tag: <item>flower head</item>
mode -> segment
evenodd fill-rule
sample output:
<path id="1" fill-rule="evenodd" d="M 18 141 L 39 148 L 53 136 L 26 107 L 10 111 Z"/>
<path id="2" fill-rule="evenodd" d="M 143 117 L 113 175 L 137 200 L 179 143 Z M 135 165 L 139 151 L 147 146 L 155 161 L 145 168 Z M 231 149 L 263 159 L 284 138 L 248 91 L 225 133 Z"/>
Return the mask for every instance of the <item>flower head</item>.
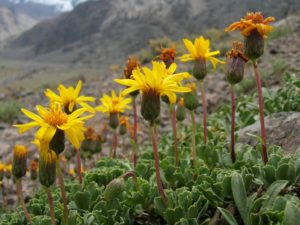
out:
<path id="1" fill-rule="evenodd" d="M 92 117 L 94 115 L 83 116 L 85 117 L 80 117 L 86 110 L 85 108 L 81 108 L 76 110 L 69 115 L 62 111 L 62 105 L 58 102 L 54 102 L 50 104 L 50 108 L 47 109 L 40 105 L 36 106 L 37 114 L 31 112 L 23 108 L 20 110 L 27 116 L 34 121 L 28 123 L 15 125 L 13 126 L 19 128 L 19 132 L 23 133 L 30 129 L 34 127 L 40 127 L 36 133 L 36 137 L 43 141 L 43 143 L 49 144 L 52 139 L 57 131 L 62 131 L 67 137 L 71 143 L 75 148 L 79 148 L 81 143 L 84 138 L 84 121 Z"/>
<path id="2" fill-rule="evenodd" d="M 128 94 L 132 92 L 139 91 L 142 93 L 142 101 L 141 112 L 145 120 L 146 120 L 153 124 L 154 120 L 159 116 L 160 112 L 160 96 L 167 96 L 171 104 L 175 103 L 177 98 L 176 93 L 179 92 L 190 92 L 189 88 L 181 86 L 180 83 L 183 79 L 191 77 L 187 72 L 182 73 L 174 74 L 176 67 L 175 63 L 171 64 L 169 68 L 167 69 L 165 64 L 161 62 L 152 62 L 152 70 L 146 67 L 143 67 L 142 70 L 136 68 L 133 72 L 133 79 L 114 79 L 118 83 L 127 86 L 128 88 L 124 90 L 124 94 Z"/>
<path id="3" fill-rule="evenodd" d="M 237 84 L 237 83 L 241 82 L 244 76 L 244 69 L 245 65 L 248 60 L 248 58 L 243 54 L 244 49 L 243 44 L 240 42 L 234 42 L 232 45 L 232 49 L 226 54 L 227 60 L 227 68 L 226 77 L 228 81 L 231 85 Z"/>
<path id="4" fill-rule="evenodd" d="M 168 67 L 173 63 L 175 59 L 176 53 L 175 47 L 171 47 L 169 48 L 162 48 L 160 53 L 159 58 L 164 62 L 167 67 Z"/>
<path id="5" fill-rule="evenodd" d="M 210 51 L 210 40 L 206 39 L 202 36 L 195 38 L 194 43 L 187 39 L 183 39 L 184 44 L 187 49 L 190 52 L 187 54 L 185 54 L 180 57 L 180 60 L 183 62 L 194 60 L 195 61 L 205 61 L 203 62 L 210 61 L 212 64 L 214 69 L 215 69 L 218 63 L 224 63 L 224 62 L 214 57 L 215 56 L 220 54 L 220 51 Z"/>
<path id="6" fill-rule="evenodd" d="M 23 145 L 15 145 L 14 150 L 13 148 L 13 153 L 14 157 L 19 158 L 26 158 L 28 153 L 28 149 Z"/>
<path id="7" fill-rule="evenodd" d="M 36 160 L 32 160 L 30 164 L 30 170 L 33 171 L 37 171 L 38 169 L 38 162 Z"/>
<path id="8" fill-rule="evenodd" d="M 171 103 L 176 103 L 176 92 L 190 92 L 190 88 L 183 87 L 178 84 L 184 79 L 192 77 L 186 72 L 174 74 L 176 68 L 176 64 L 174 63 L 167 69 L 164 63 L 152 61 L 152 70 L 144 66 L 141 71 L 139 68 L 135 69 L 132 76 L 135 79 L 115 79 L 116 82 L 129 87 L 122 92 L 126 95 L 130 93 L 135 91 L 139 91 L 144 94 L 145 93 L 152 93 L 161 96 L 165 95 L 169 97 Z"/>
<path id="9" fill-rule="evenodd" d="M 112 90 L 111 95 L 111 96 L 104 94 L 102 98 L 100 98 L 100 100 L 102 104 L 99 106 L 95 108 L 97 110 L 101 112 L 109 114 L 114 113 L 122 113 L 126 110 L 124 109 L 128 109 L 132 108 L 128 105 L 132 102 L 131 98 L 127 98 L 125 97 L 123 92 L 119 92 L 119 93 L 117 96 L 114 90 Z"/>
<path id="10" fill-rule="evenodd" d="M 85 102 L 94 102 L 95 98 L 94 97 L 84 96 L 79 96 L 80 91 L 82 86 L 82 82 L 83 81 L 79 80 L 76 87 L 68 87 L 68 88 L 63 85 L 62 84 L 58 86 L 59 95 L 58 95 L 52 91 L 53 90 L 48 89 L 45 91 L 45 95 L 49 98 L 51 102 L 58 102 L 62 104 L 65 108 L 66 112 L 70 113 L 74 111 L 76 108 L 77 104 L 91 112 L 92 112 L 96 111 L 88 104 Z"/>
<path id="11" fill-rule="evenodd" d="M 126 66 L 124 70 L 124 74 L 125 78 L 130 79 L 132 75 L 132 71 L 138 67 L 140 66 L 140 64 L 137 58 L 133 57 L 129 57 L 127 61 L 127 62 Z"/>
<path id="12" fill-rule="evenodd" d="M 14 176 L 14 177 L 18 179 L 22 177 L 26 174 L 27 166 L 27 160 L 28 150 L 25 146 L 21 145 L 15 145 L 14 149 L 13 150 L 13 157 L 12 172 Z"/>
<path id="13" fill-rule="evenodd" d="M 266 38 L 267 38 L 268 33 L 274 28 L 271 26 L 267 24 L 271 22 L 272 22 L 276 19 L 274 17 L 270 17 L 264 18 L 261 12 L 257 12 L 253 13 L 247 13 L 246 16 L 239 21 L 233 23 L 225 29 L 225 32 L 232 31 L 238 29 L 240 30 L 242 35 L 246 37 L 247 37 L 253 32 L 258 32 L 261 37 Z"/>

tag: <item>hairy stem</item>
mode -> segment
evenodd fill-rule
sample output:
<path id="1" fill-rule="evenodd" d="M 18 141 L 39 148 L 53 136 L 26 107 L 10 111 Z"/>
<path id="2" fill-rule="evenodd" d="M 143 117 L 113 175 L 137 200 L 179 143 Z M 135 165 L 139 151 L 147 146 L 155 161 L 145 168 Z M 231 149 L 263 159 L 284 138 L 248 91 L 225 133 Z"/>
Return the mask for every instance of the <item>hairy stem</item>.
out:
<path id="1" fill-rule="evenodd" d="M 266 134 L 264 116 L 264 107 L 261 82 L 260 74 L 258 68 L 258 66 L 256 60 L 253 60 L 253 64 L 255 75 L 257 85 L 258 97 L 259 108 L 260 118 L 261 133 L 262 145 L 262 159 L 265 165 L 266 163 L 267 165 L 268 159 L 267 147 L 266 140 Z"/>
<path id="2" fill-rule="evenodd" d="M 167 202 L 167 198 L 164 192 L 164 190 L 160 175 L 159 155 L 158 151 L 157 138 L 154 126 L 152 124 L 154 123 L 150 124 L 150 132 L 152 141 L 153 151 L 155 167 L 156 178 L 158 190 L 161 197 L 166 204 Z"/>
<path id="3" fill-rule="evenodd" d="M 23 193 L 22 188 L 22 181 L 21 179 L 17 179 L 16 182 L 16 189 L 19 202 L 19 205 L 20 203 L 22 207 L 26 218 L 28 222 L 32 225 L 33 224 L 29 213 L 26 207 L 26 205 L 24 201 Z"/>
<path id="4" fill-rule="evenodd" d="M 77 163 L 77 173 L 79 180 L 80 184 L 82 184 L 82 179 L 83 181 L 82 177 L 81 168 L 81 159 L 80 152 L 80 148 L 75 150 L 76 151 Z"/>
<path id="5" fill-rule="evenodd" d="M 64 224 L 68 225 L 68 210 L 66 194 L 65 190 L 64 181 L 63 175 L 60 167 L 60 162 L 58 158 L 56 162 L 56 167 L 59 181 L 60 189 L 61 189 L 61 193 L 63 204 L 64 210 L 63 215 L 64 213 Z"/>
<path id="6" fill-rule="evenodd" d="M 200 81 L 200 89 L 202 100 L 203 116 L 203 126 L 204 144 L 208 143 L 207 142 L 207 107 L 205 91 L 203 83 L 203 81 Z"/>
<path id="7" fill-rule="evenodd" d="M 55 214 L 54 209 L 53 198 L 51 192 L 49 188 L 46 188 L 47 196 L 48 196 L 48 200 L 50 211 L 51 221 L 51 225 L 55 225 L 56 224 L 55 221 Z"/>
<path id="8" fill-rule="evenodd" d="M 118 142 L 118 137 L 117 139 L 118 134 L 117 133 L 117 129 L 114 129 L 113 140 L 113 145 L 112 154 L 112 158 L 116 158 L 116 154 Z"/>
<path id="9" fill-rule="evenodd" d="M 194 111 L 190 111 L 191 115 L 192 129 L 192 141 L 191 156 L 193 164 L 193 166 L 195 166 L 196 158 L 196 127 L 195 118 Z"/>
<path id="10" fill-rule="evenodd" d="M 232 84 L 231 89 L 231 157 L 233 164 L 236 160 L 235 145 L 235 94 L 234 87 Z"/>
<path id="11" fill-rule="evenodd" d="M 136 101 L 136 97 L 132 97 L 133 107 L 133 117 L 134 121 L 133 128 L 133 140 L 135 143 L 135 148 L 132 153 L 133 160 L 133 164 L 135 168 L 137 164 L 137 152 L 138 148 L 137 141 L 137 112 Z"/>
<path id="12" fill-rule="evenodd" d="M 177 133 L 176 116 L 176 110 L 174 105 L 171 105 L 170 108 L 172 119 L 171 117 L 172 121 L 172 125 L 173 135 L 174 142 L 175 156 L 175 166 L 178 166 L 179 164 L 179 151 L 178 146 Z"/>

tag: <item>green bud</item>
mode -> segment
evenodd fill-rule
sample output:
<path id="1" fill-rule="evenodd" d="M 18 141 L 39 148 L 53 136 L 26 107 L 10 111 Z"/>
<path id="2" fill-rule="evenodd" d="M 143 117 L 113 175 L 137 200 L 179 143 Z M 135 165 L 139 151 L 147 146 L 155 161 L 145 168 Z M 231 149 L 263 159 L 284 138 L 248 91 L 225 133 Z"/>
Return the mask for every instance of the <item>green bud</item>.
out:
<path id="1" fill-rule="evenodd" d="M 59 154 L 63 152 L 65 147 L 65 135 L 63 130 L 57 129 L 56 132 L 53 137 L 49 145 L 49 148 L 54 150 L 58 157 L 59 155 Z"/>
<path id="2" fill-rule="evenodd" d="M 103 194 L 105 199 L 108 201 L 112 200 L 120 195 L 125 189 L 125 182 L 123 178 L 118 178 L 114 179 L 107 185 L 105 190 Z"/>
<path id="3" fill-rule="evenodd" d="M 26 147 L 22 145 L 16 145 L 14 148 L 13 153 L 13 157 L 12 172 L 13 176 L 18 179 L 24 176 L 25 176 L 27 168 L 27 159 L 28 151 Z"/>
<path id="4" fill-rule="evenodd" d="M 185 112 L 185 108 L 182 106 L 178 105 L 176 112 L 176 117 L 177 121 L 182 122 L 185 118 L 186 114 Z"/>
<path id="5" fill-rule="evenodd" d="M 56 177 L 56 164 L 57 156 L 55 152 L 51 150 L 47 151 L 45 151 L 41 152 L 39 162 L 39 179 L 41 184 L 46 187 L 49 187 L 55 183 Z"/>
<path id="6" fill-rule="evenodd" d="M 120 125 L 119 130 L 119 134 L 122 135 L 126 134 L 127 130 L 126 123 L 125 125 L 124 123 Z"/>
<path id="7" fill-rule="evenodd" d="M 228 82 L 232 85 L 236 84 L 242 81 L 244 76 L 244 70 L 246 62 L 242 58 L 238 57 L 227 58 L 227 67 L 226 78 Z"/>
<path id="8" fill-rule="evenodd" d="M 185 107 L 191 111 L 195 110 L 198 106 L 199 105 L 196 92 L 194 91 L 190 92 L 184 93 L 184 103 Z"/>
<path id="9" fill-rule="evenodd" d="M 146 120 L 152 123 L 153 122 L 154 122 L 156 118 L 160 115 L 160 94 L 153 90 L 149 90 L 151 91 L 144 92 L 142 95 L 141 113 L 145 120 Z"/>
<path id="10" fill-rule="evenodd" d="M 117 112 L 112 112 L 114 113 L 110 113 L 109 118 L 109 126 L 114 129 L 116 129 L 118 127 L 119 123 L 119 116 Z"/>
<path id="11" fill-rule="evenodd" d="M 258 58 L 263 55 L 264 51 L 264 40 L 257 30 L 255 30 L 251 32 L 249 36 L 245 37 L 244 41 L 245 51 L 245 55 L 251 59 L 254 60 Z"/>
<path id="12" fill-rule="evenodd" d="M 194 65 L 192 73 L 195 78 L 200 81 L 204 79 L 206 77 L 207 73 L 206 64 L 205 60 L 199 59 L 201 60 L 196 60 L 194 63 Z"/>

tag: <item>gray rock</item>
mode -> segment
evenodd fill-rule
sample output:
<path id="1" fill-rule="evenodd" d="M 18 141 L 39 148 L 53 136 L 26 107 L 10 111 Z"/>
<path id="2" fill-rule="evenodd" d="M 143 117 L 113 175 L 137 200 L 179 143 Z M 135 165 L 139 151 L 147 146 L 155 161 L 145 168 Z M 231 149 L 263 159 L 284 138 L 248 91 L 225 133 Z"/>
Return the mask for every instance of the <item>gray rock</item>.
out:
<path id="1" fill-rule="evenodd" d="M 277 145 L 282 147 L 286 153 L 294 153 L 300 145 L 300 140 L 299 136 L 300 132 L 300 112 L 282 112 L 280 113 L 275 113 L 265 118 L 266 131 L 267 135 L 267 143 Z M 252 137 L 246 134 L 249 133 L 257 135 L 260 135 L 260 121 L 258 121 L 254 124 L 249 126 L 242 129 L 237 133 L 239 137 L 238 142 L 242 143 L 246 143 L 252 145 L 256 145 L 257 141 Z"/>

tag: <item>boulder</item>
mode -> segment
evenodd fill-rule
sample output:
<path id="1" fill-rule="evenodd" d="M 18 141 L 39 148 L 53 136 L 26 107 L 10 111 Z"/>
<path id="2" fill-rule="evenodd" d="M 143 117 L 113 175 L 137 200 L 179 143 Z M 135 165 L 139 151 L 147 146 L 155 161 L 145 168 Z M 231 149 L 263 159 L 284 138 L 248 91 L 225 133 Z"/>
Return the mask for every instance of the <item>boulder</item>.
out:
<path id="1" fill-rule="evenodd" d="M 300 145 L 300 136 L 299 138 L 300 130 L 300 112 L 281 112 L 279 113 L 275 113 L 265 118 L 265 122 L 267 137 L 267 143 L 269 144 L 281 146 L 286 153 L 294 153 Z M 258 140 L 246 134 L 249 133 L 257 135 L 260 135 L 260 121 L 253 124 L 238 131 L 238 142 L 242 143 L 246 143 L 252 145 L 256 145 Z"/>

